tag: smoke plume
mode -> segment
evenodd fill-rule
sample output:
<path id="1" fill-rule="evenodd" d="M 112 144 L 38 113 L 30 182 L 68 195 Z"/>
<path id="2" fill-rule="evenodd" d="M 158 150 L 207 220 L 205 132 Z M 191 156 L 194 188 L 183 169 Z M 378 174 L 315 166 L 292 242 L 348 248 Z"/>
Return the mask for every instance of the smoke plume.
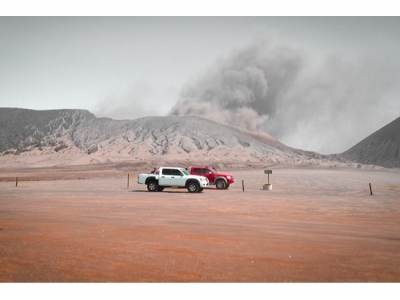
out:
<path id="1" fill-rule="evenodd" d="M 228 58 L 217 61 L 213 67 L 189 83 L 182 89 L 177 102 L 171 110 L 170 115 L 196 115 L 252 131 L 265 131 L 287 145 L 297 148 L 316 151 L 325 154 L 343 152 L 388 122 L 384 104 L 386 94 L 393 86 L 394 82 L 390 66 L 379 61 L 363 59 L 356 61 L 347 61 L 339 55 L 328 56 L 325 62 L 316 67 L 301 51 L 278 45 L 265 38 L 232 53 Z"/>

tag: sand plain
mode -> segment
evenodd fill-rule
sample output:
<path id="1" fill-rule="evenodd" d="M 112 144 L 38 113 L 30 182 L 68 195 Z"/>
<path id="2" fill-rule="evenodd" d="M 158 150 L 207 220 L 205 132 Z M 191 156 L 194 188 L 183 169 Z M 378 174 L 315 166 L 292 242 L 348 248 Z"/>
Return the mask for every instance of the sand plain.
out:
<path id="1" fill-rule="evenodd" d="M 262 189 L 267 180 L 263 168 L 227 170 L 235 176 L 235 183 L 227 190 L 217 190 L 212 187 L 199 194 L 192 194 L 180 189 L 167 189 L 162 192 L 148 193 L 146 186 L 135 183 L 138 170 L 107 169 L 103 166 L 77 166 L 60 168 L 0 169 L 0 282 L 251 282 L 400 282 L 400 170 L 314 167 L 276 165 L 270 178 L 273 188 L 270 192 Z M 132 174 L 127 188 L 127 173 Z M 19 176 L 18 188 L 15 182 L 15 176 Z M 372 184 L 373 195 L 370 194 L 369 183 Z"/>

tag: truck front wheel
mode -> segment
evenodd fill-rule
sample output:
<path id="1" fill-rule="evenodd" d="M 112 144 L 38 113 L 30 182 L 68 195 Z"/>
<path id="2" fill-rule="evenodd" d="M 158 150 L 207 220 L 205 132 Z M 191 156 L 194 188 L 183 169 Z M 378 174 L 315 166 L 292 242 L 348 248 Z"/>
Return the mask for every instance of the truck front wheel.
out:
<path id="1" fill-rule="evenodd" d="M 225 183 L 222 179 L 218 179 L 215 183 L 217 189 L 224 189 L 225 187 Z"/>
<path id="2" fill-rule="evenodd" d="M 190 182 L 187 186 L 188 192 L 193 193 L 197 193 L 199 191 L 200 187 L 198 183 L 194 182 Z"/>
<path id="3" fill-rule="evenodd" d="M 154 192 L 158 190 L 158 186 L 157 182 L 153 181 L 151 181 L 147 184 L 147 188 L 149 192 Z"/>

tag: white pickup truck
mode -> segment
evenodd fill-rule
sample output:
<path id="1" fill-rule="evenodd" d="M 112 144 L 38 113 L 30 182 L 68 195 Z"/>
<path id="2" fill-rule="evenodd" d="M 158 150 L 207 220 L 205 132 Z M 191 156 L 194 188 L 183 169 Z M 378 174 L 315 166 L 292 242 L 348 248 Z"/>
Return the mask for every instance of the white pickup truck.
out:
<path id="1" fill-rule="evenodd" d="M 186 188 L 191 193 L 199 193 L 203 191 L 203 188 L 209 186 L 209 181 L 205 176 L 192 175 L 183 168 L 175 167 L 162 167 L 154 174 L 139 174 L 137 182 L 139 184 L 146 184 L 149 192 L 162 191 L 165 187 L 169 187 Z"/>

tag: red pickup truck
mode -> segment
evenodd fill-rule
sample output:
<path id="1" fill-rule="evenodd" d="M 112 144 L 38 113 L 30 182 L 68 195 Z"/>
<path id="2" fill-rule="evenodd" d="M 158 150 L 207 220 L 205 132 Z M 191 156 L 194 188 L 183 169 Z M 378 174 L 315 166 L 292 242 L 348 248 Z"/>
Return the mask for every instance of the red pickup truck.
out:
<path id="1" fill-rule="evenodd" d="M 199 175 L 208 178 L 210 186 L 211 185 L 215 185 L 217 189 L 227 189 L 230 185 L 230 184 L 234 183 L 234 179 L 233 175 L 225 173 L 221 173 L 215 170 L 213 167 L 209 166 L 192 166 L 188 168 L 187 167 L 188 172 L 193 175 Z"/>

